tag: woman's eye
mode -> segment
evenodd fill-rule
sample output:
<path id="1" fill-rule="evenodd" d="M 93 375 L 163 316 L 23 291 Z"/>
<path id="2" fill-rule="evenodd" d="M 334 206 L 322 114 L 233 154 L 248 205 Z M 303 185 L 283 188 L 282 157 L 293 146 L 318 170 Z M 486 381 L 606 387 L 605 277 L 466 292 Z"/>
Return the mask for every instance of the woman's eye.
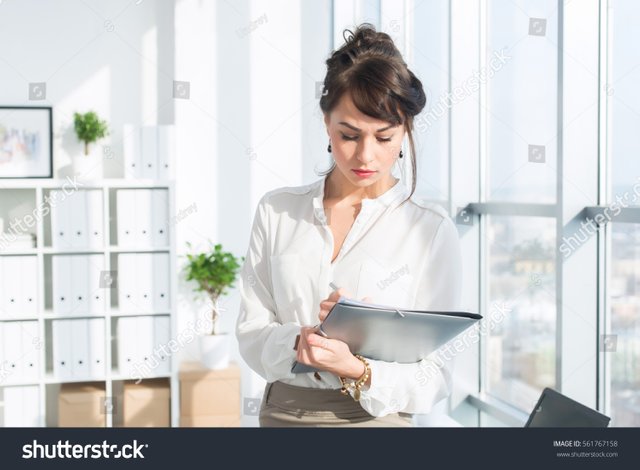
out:
<path id="1" fill-rule="evenodd" d="M 348 136 L 344 134 L 342 134 L 342 139 L 348 141 L 354 141 L 358 139 L 358 136 Z"/>
<path id="2" fill-rule="evenodd" d="M 389 142 L 393 139 L 389 138 L 378 138 L 378 141 L 383 142 Z"/>

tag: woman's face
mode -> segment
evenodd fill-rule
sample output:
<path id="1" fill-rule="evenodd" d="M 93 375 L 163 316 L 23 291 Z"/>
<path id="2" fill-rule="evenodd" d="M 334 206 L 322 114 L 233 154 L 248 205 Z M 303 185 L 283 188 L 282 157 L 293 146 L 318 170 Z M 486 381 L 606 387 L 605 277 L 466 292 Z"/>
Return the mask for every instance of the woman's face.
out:
<path id="1" fill-rule="evenodd" d="M 332 147 L 332 153 L 337 167 L 345 178 L 355 186 L 364 187 L 378 182 L 384 185 L 390 180 L 392 167 L 399 155 L 405 131 L 403 125 L 393 125 L 366 115 L 359 111 L 352 100 L 350 94 L 346 93 L 342 97 L 333 111 L 325 116 L 325 122 Z M 359 174 L 353 170 L 369 170 L 373 173 Z"/>

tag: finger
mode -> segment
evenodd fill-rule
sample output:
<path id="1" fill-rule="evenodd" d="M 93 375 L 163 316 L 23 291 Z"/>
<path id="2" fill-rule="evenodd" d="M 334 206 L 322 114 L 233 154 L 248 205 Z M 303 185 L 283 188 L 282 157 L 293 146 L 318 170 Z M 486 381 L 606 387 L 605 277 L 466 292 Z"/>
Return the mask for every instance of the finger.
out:
<path id="1" fill-rule="evenodd" d="M 329 300 L 336 302 L 341 296 L 349 297 L 350 295 L 346 288 L 342 287 L 341 287 L 331 293 L 329 297 Z"/>
<path id="2" fill-rule="evenodd" d="M 324 349 L 329 349 L 328 339 L 314 333 L 315 334 L 310 334 L 306 339 L 308 344 L 311 348 L 316 347 L 318 347 Z"/>

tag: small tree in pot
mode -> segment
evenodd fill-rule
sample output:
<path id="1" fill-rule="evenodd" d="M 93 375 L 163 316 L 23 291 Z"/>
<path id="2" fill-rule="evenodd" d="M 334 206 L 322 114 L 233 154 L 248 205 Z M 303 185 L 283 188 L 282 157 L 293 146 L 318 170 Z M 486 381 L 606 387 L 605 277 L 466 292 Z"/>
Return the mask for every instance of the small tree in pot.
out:
<path id="1" fill-rule="evenodd" d="M 96 113 L 92 111 L 90 111 L 84 114 L 74 113 L 74 129 L 79 140 L 84 143 L 84 154 L 89 156 L 89 144 L 96 142 L 97 140 L 105 137 L 109 133 L 108 129 L 108 125 L 106 121 L 100 119 Z"/>
<path id="2" fill-rule="evenodd" d="M 219 312 L 218 301 L 220 296 L 228 294 L 228 288 L 233 288 L 236 277 L 244 257 L 237 258 L 231 253 L 223 251 L 221 244 L 216 244 L 211 251 L 194 254 L 187 254 L 187 263 L 185 267 L 185 277 L 187 281 L 195 281 L 197 284 L 193 291 L 204 292 L 212 302 L 211 313 L 212 328 L 209 334 L 201 339 L 201 347 L 203 355 L 203 362 L 211 368 L 225 367 L 228 362 L 228 338 L 217 331 L 217 325 L 219 318 Z M 215 357 L 221 354 L 227 357 Z M 191 243 L 186 244 L 191 250 Z"/>

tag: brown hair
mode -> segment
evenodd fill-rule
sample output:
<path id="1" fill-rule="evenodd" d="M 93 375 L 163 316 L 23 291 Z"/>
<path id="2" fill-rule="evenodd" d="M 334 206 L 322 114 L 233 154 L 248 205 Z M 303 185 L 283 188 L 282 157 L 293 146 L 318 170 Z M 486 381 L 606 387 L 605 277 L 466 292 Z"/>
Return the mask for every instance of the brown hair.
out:
<path id="1" fill-rule="evenodd" d="M 357 108 L 363 113 L 374 118 L 397 125 L 403 125 L 408 137 L 412 171 L 412 185 L 408 200 L 415 193 L 416 181 L 416 165 L 415 146 L 412 133 L 414 116 L 420 113 L 426 104 L 426 97 L 420 80 L 410 71 L 401 54 L 388 34 L 376 31 L 374 26 L 364 22 L 353 31 L 347 29 L 342 33 L 346 43 L 330 55 L 326 62 L 327 68 L 322 96 L 320 100 L 320 108 L 326 115 L 333 110 L 343 95 L 348 92 Z M 330 169 L 320 174 L 326 175 L 335 169 L 335 160 Z"/>

